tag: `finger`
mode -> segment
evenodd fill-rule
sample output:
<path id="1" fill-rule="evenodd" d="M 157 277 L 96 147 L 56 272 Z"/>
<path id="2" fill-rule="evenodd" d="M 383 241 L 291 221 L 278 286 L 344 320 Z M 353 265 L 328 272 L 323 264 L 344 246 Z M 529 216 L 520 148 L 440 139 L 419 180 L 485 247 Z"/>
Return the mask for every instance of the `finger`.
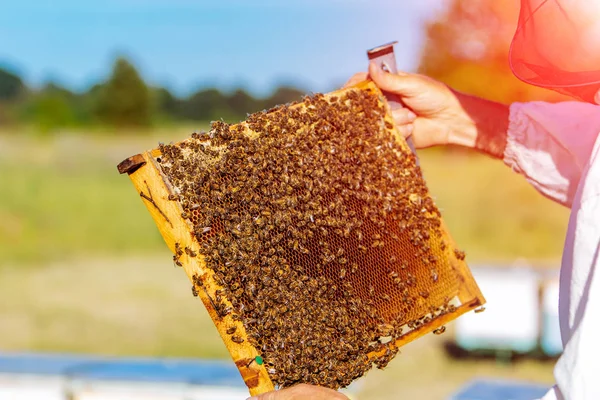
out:
<path id="1" fill-rule="evenodd" d="M 409 124 L 398 126 L 397 127 L 398 132 L 405 138 L 407 138 L 411 136 L 414 130 L 414 125 L 411 123 Z"/>
<path id="2" fill-rule="evenodd" d="M 368 75 L 366 72 L 361 72 L 354 75 L 346 82 L 342 88 L 346 88 L 350 86 L 352 86 L 367 79 Z"/>
<path id="3" fill-rule="evenodd" d="M 423 83 L 422 79 L 416 75 L 408 74 L 402 72 L 394 74 L 384 71 L 373 62 L 369 63 L 369 76 L 380 89 L 406 97 L 412 97 L 417 95 L 423 91 Z"/>
<path id="4" fill-rule="evenodd" d="M 411 123 L 417 118 L 416 114 L 409 109 L 407 108 L 399 108 L 392 111 L 392 116 L 394 120 L 394 122 L 398 125 L 403 125 Z"/>

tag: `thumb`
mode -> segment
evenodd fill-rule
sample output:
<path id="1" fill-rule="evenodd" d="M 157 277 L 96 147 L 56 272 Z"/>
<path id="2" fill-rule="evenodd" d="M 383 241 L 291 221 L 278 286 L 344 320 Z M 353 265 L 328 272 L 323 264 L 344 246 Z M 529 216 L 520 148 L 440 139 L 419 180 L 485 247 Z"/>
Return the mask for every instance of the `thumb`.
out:
<path id="1" fill-rule="evenodd" d="M 423 90 L 423 81 L 418 76 L 404 73 L 399 73 L 393 74 L 385 71 L 380 68 L 373 61 L 369 65 L 369 76 L 375 83 L 378 87 L 384 91 L 390 92 L 405 97 L 413 97 L 424 91 Z"/>

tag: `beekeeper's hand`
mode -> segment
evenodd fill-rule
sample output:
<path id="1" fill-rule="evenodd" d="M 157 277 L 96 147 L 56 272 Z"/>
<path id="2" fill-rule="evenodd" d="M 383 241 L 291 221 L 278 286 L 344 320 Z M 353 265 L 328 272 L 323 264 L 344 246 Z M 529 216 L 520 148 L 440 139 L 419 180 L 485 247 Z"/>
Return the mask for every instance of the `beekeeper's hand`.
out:
<path id="1" fill-rule="evenodd" d="M 321 387 L 304 384 L 300 384 L 288 388 L 263 394 L 263 395 L 252 397 L 247 400 L 349 400 L 346 396 L 330 389 Z"/>
<path id="2" fill-rule="evenodd" d="M 498 158 L 502 158 L 505 146 L 509 112 L 508 106 L 458 92 L 439 82 L 423 75 L 400 72 L 392 74 L 384 71 L 371 61 L 368 73 L 356 73 L 343 87 L 351 86 L 370 77 L 382 91 L 397 94 L 405 107 L 393 111 L 394 120 L 404 138 L 411 136 L 415 147 L 422 148 L 438 145 L 454 144 L 473 148 Z"/>
<path id="3" fill-rule="evenodd" d="M 381 90 L 399 95 L 406 108 L 401 108 L 393 111 L 393 117 L 400 132 L 404 137 L 412 136 L 413 142 L 417 148 L 422 148 L 450 143 L 454 130 L 464 129 L 464 125 L 468 124 L 470 119 L 463 110 L 454 92 L 444 84 L 422 75 L 400 72 L 393 74 L 384 71 L 371 61 L 368 74 L 360 73 L 353 76 L 345 86 L 349 86 L 370 77 Z"/>

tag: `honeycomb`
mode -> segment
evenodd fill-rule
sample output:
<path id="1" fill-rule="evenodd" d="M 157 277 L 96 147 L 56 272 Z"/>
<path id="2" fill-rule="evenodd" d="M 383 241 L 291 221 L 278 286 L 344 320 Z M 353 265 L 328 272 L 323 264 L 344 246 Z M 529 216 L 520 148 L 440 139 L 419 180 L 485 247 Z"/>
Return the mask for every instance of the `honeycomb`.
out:
<path id="1" fill-rule="evenodd" d="M 208 133 L 196 133 L 180 143 L 160 146 L 155 161 L 172 191 L 169 200 L 178 202 L 200 247 L 200 255 L 220 288 L 211 302 L 218 315 L 230 315 L 242 322 L 247 334 L 242 336 L 234 327 L 226 331 L 234 343 L 248 341 L 260 352 L 271 379 L 279 388 L 306 382 L 336 389 L 346 386 L 373 367 L 383 368 L 397 354 L 396 340 L 438 316 L 456 310 L 449 300 L 459 290 L 460 278 L 450 261 L 450 253 L 462 260 L 465 255 L 445 242 L 440 216 L 413 155 L 396 132 L 377 93 L 368 88 L 346 90 L 335 95 L 308 95 L 301 104 L 289 104 L 251 115 L 237 126 L 215 121 Z M 174 258 L 175 264 L 183 253 L 196 257 L 195 251 L 177 246 Z M 194 276 L 193 295 L 204 286 L 199 276 Z"/>

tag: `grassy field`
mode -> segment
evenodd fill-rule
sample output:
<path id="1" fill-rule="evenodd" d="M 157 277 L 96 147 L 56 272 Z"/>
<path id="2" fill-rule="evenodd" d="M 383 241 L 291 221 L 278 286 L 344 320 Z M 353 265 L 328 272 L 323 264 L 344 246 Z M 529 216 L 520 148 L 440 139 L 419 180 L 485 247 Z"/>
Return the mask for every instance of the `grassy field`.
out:
<path id="1" fill-rule="evenodd" d="M 186 126 L 137 136 L 132 134 L 105 136 L 70 133 L 43 139 L 18 132 L 0 133 L 0 282 L 0 349 L 65 351 L 113 354 L 206 357 L 227 357 L 227 353 L 201 304 L 192 297 L 189 283 L 180 269 L 174 268 L 165 245 L 127 177 L 118 175 L 116 166 L 121 160 L 142 150 L 155 147 L 158 141 L 168 142 L 186 137 L 193 130 Z M 511 262 L 518 258 L 558 264 L 569 211 L 544 198 L 501 163 L 483 157 L 429 150 L 420 152 L 422 166 L 429 186 L 459 246 L 466 251 L 469 263 Z M 475 375 L 516 377 L 551 383 L 551 364 L 526 362 L 513 366 L 500 366 L 491 361 L 455 362 L 446 358 L 440 346 L 442 338 L 432 337 L 409 345 L 386 371 L 372 371 L 362 383 L 364 398 L 373 400 L 393 397 L 429 399 L 442 398 Z M 428 387 L 428 395 L 422 394 L 423 387 Z"/>
<path id="2" fill-rule="evenodd" d="M 20 269 L 16 266 L 0 269 L 0 328 L 0 349 L 96 353 L 115 355 L 139 355 L 217 358 L 229 357 L 202 304 L 191 295 L 190 285 L 182 271 L 173 267 L 166 253 L 151 257 L 136 257 L 74 260 L 66 263 L 49 264 L 35 268 Z M 385 370 L 372 370 L 358 382 L 360 400 L 381 400 L 395 398 L 431 400 L 443 399 L 476 376 L 510 378 L 552 384 L 552 363 L 523 361 L 513 365 L 504 365 L 488 360 L 455 361 L 447 357 L 442 348 L 443 341 L 451 338 L 451 323 L 449 331 L 441 336 L 430 335 L 406 346 Z"/>
<path id="3" fill-rule="evenodd" d="M 173 128 L 172 130 L 155 132 L 151 135 L 89 136 L 73 134 L 52 137 L 44 140 L 15 133 L 0 135 L 0 183 L 3 189 L 0 199 L 0 244 L 0 266 L 9 263 L 25 266 L 77 257 L 112 256 L 151 252 L 163 249 L 162 240 L 127 178 L 118 174 L 116 164 L 126 157 L 156 146 L 159 140 L 166 142 L 186 137 L 192 128 Z M 468 156 L 429 150 L 420 153 L 423 170 L 432 194 L 441 210 L 458 245 L 466 250 L 470 261 L 511 261 L 519 257 L 537 260 L 556 259 L 560 256 L 568 214 L 566 209 L 543 198 L 524 180 L 499 162 L 480 156 Z"/>
<path id="4" fill-rule="evenodd" d="M 8 245 L 0 247 L 0 265 L 8 263 L 18 263 L 22 266 L 33 266 L 48 262 L 64 260 L 73 257 L 93 257 L 107 254 L 113 256 L 152 251 L 163 250 L 162 239 L 134 191 L 128 178 L 117 173 L 116 165 L 126 157 L 156 146 L 159 140 L 167 142 L 188 134 L 190 128 L 182 128 L 167 132 L 156 132 L 152 135 L 130 136 L 88 136 L 73 134 L 41 139 L 34 137 L 4 134 L 0 136 L 0 184 L 4 188 L 0 201 L 0 242 Z"/>

